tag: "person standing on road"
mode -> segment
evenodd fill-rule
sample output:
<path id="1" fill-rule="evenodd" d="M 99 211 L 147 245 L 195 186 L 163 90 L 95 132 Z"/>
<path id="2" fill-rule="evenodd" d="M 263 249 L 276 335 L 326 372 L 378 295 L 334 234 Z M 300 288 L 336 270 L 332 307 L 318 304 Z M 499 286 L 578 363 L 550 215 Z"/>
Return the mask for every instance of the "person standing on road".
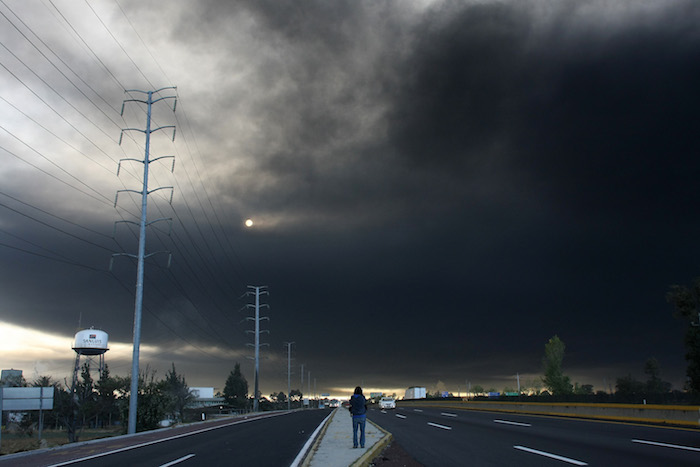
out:
<path id="1" fill-rule="evenodd" d="M 352 415 L 353 429 L 353 448 L 358 448 L 358 440 L 357 435 L 358 427 L 360 430 L 360 447 L 365 448 L 365 431 L 367 407 L 367 403 L 366 399 L 362 393 L 362 389 L 358 385 L 355 389 L 353 394 L 350 399 L 350 405 L 349 409 Z"/>

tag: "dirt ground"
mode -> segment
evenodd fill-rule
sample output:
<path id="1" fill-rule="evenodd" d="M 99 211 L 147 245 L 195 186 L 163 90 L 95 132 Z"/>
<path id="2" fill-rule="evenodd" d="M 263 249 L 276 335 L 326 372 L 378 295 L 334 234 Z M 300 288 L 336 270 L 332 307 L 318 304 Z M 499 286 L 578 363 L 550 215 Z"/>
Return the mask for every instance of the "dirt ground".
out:
<path id="1" fill-rule="evenodd" d="M 65 430 L 44 429 L 42 435 L 43 440 L 40 442 L 37 438 L 36 432 L 29 435 L 25 435 L 3 431 L 1 437 L 1 442 L 0 455 L 17 453 L 18 452 L 29 451 L 41 448 L 52 447 L 68 444 L 68 439 Z M 83 441 L 114 436 L 122 434 L 122 428 L 118 427 L 106 429 L 88 429 L 80 430 L 78 440 Z"/>
<path id="2" fill-rule="evenodd" d="M 381 454 L 372 460 L 371 466 L 388 467 L 424 467 L 424 466 L 411 457 L 399 444 L 393 441 L 381 452 Z"/>

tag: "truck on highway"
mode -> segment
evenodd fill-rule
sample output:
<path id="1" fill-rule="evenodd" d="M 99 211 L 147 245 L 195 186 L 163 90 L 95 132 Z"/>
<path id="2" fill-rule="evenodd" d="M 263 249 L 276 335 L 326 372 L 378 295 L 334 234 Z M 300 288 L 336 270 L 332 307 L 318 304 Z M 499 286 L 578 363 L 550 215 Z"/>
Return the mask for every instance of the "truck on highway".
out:
<path id="1" fill-rule="evenodd" d="M 410 387 L 406 390 L 404 399 L 408 400 L 409 399 L 419 399 L 426 398 L 426 387 L 421 387 L 413 386 L 415 387 Z"/>

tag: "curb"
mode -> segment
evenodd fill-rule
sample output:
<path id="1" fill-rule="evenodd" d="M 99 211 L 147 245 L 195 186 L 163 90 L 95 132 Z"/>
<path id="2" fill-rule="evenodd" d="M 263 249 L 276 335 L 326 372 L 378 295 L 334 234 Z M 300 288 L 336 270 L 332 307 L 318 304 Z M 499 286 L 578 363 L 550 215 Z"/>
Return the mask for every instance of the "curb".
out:
<path id="1" fill-rule="evenodd" d="M 311 461 L 326 433 L 328 427 L 336 415 L 338 411 L 334 411 L 330 416 L 326 418 L 325 422 L 323 427 L 316 437 L 312 445 L 305 456 L 300 466 L 303 467 L 309 467 Z"/>
<path id="2" fill-rule="evenodd" d="M 373 459 L 388 445 L 393 438 L 392 434 L 385 430 L 375 423 L 370 420 L 367 421 L 384 434 L 384 436 L 378 441 L 359 458 L 355 462 L 351 464 L 351 467 L 368 467 Z"/>

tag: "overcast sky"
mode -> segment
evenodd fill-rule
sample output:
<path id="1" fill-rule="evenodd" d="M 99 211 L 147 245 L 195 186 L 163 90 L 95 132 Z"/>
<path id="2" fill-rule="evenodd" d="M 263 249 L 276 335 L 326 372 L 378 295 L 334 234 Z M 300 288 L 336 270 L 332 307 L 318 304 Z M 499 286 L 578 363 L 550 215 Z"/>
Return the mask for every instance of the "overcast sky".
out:
<path id="1" fill-rule="evenodd" d="M 176 125 L 176 139 L 168 127 L 151 135 L 151 157 L 174 156 L 150 164 L 149 190 L 172 186 L 149 195 L 148 220 L 172 218 L 149 225 L 146 252 L 172 251 L 172 265 L 164 252 L 146 261 L 141 365 L 162 377 L 173 361 L 190 386 L 222 386 L 237 361 L 253 386 L 252 342 L 248 285 L 267 285 L 261 372 L 262 394 L 287 390 L 287 342 L 292 342 L 292 387 L 301 387 L 301 364 L 320 393 L 342 394 L 359 384 L 374 390 L 402 390 L 412 384 L 463 392 L 467 382 L 497 389 L 538 380 L 546 341 L 556 334 L 567 344 L 564 370 L 574 381 L 604 390 L 627 373 L 644 380 L 643 363 L 652 356 L 660 361 L 663 377 L 680 390 L 684 380 L 683 326 L 664 297 L 671 284 L 687 284 L 700 274 L 699 159 L 700 5 L 697 1 L 544 1 L 269 1 L 3 0 L 0 4 L 0 290 L 1 368 L 21 368 L 28 379 L 47 373 L 62 381 L 73 365 L 72 340 L 75 331 L 92 326 L 109 332 L 111 345 L 106 359 L 113 374 L 129 375 L 136 276 L 135 260 L 111 254 L 137 252 L 138 227 L 140 196 L 119 190 L 141 190 L 143 164 L 119 159 L 144 159 L 144 134 L 123 128 L 146 129 L 145 105 L 124 99 L 144 99 L 144 94 L 123 91 L 165 89 L 155 97 L 178 96 L 176 113 L 169 98 L 153 106 L 153 127 Z"/>

